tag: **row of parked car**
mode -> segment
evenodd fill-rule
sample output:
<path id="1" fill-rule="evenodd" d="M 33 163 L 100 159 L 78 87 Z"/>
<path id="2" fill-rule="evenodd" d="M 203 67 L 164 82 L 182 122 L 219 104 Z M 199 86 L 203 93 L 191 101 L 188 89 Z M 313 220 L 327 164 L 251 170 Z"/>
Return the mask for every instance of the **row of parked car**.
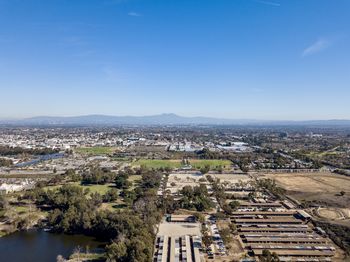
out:
<path id="1" fill-rule="evenodd" d="M 215 254 L 215 255 L 219 255 L 223 256 L 226 255 L 226 250 L 225 246 L 221 237 L 217 226 L 215 217 L 210 217 L 209 220 L 209 226 L 213 241 L 213 245 L 207 249 L 208 258 L 210 259 L 214 259 L 214 252 Z M 217 249 L 215 253 L 213 249 Z"/>

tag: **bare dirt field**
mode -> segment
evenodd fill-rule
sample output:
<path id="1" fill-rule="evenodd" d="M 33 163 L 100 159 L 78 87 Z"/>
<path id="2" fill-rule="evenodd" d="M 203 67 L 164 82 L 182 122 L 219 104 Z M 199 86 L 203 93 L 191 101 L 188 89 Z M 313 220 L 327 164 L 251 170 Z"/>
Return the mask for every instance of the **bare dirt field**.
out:
<path id="1" fill-rule="evenodd" d="M 212 177 L 220 179 L 221 182 L 226 182 L 231 183 L 233 184 L 241 182 L 239 181 L 246 182 L 252 179 L 248 175 L 234 174 L 228 174 L 222 173 L 224 174 L 210 174 Z"/>
<path id="2" fill-rule="evenodd" d="M 332 208 L 315 208 L 311 210 L 311 212 L 317 220 L 331 222 L 329 223 L 337 224 L 350 227 L 350 208 L 336 208 L 330 207 Z"/>
<path id="3" fill-rule="evenodd" d="M 269 174 L 264 176 L 275 179 L 278 184 L 286 189 L 290 191 L 315 192 L 332 192 L 339 193 L 341 190 L 350 192 L 350 177 L 329 173 L 307 173 L 305 174 L 301 173 L 296 174 Z"/>
<path id="4" fill-rule="evenodd" d="M 317 210 L 317 213 L 319 217 L 324 218 L 330 219 L 332 220 L 343 219 L 344 217 L 340 211 L 336 209 L 324 208 L 319 208 L 321 209 Z"/>
<path id="5" fill-rule="evenodd" d="M 200 224 L 198 223 L 172 223 L 164 222 L 160 224 L 159 228 L 158 235 L 174 236 L 193 235 L 201 235 L 200 230 Z"/>
<path id="6" fill-rule="evenodd" d="M 277 184 L 287 190 L 287 195 L 301 202 L 310 201 L 318 204 L 322 206 L 322 208 L 315 208 L 309 209 L 316 219 L 317 219 L 347 226 L 350 226 L 350 181 L 350 177 L 340 175 L 331 173 L 299 173 L 297 174 L 271 174 L 265 175 L 265 177 L 275 179 Z"/>
<path id="7" fill-rule="evenodd" d="M 287 190 L 287 194 L 295 198 L 300 201 L 316 201 L 330 207 L 347 208 L 350 206 L 350 177 L 329 173 L 300 173 L 296 174 L 268 174 L 263 177 L 275 179 L 278 185 L 286 189 Z M 340 195 L 343 190 L 344 195 Z"/>
<path id="8" fill-rule="evenodd" d="M 203 175 L 196 173 L 173 173 L 169 175 L 167 185 L 167 190 L 170 190 L 173 194 L 179 191 L 185 186 L 189 186 L 193 187 L 198 186 L 201 184 L 206 184 L 208 188 L 209 184 L 209 183 Z"/>

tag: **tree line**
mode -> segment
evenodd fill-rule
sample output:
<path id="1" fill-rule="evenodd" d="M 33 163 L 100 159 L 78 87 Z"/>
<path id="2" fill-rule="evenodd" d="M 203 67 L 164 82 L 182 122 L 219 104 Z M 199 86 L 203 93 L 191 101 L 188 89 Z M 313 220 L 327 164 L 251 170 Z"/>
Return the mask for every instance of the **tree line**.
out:
<path id="1" fill-rule="evenodd" d="M 116 174 L 108 171 L 99 170 L 94 168 L 82 175 L 82 183 L 94 183 L 99 184 L 114 181 L 122 190 L 119 196 L 126 198 L 129 203 L 129 207 L 122 209 L 118 209 L 114 211 L 101 208 L 102 203 L 115 200 L 118 196 L 116 189 L 112 188 L 103 196 L 97 193 L 92 193 L 80 186 L 67 184 L 55 190 L 46 190 L 39 188 L 27 192 L 24 197 L 33 199 L 40 208 L 48 210 L 49 214 L 47 220 L 47 224 L 53 231 L 74 234 L 83 234 L 90 235 L 109 242 L 106 248 L 106 254 L 109 261 L 151 261 L 153 254 L 153 247 L 155 236 L 155 229 L 160 220 L 163 215 L 162 201 L 159 200 L 156 193 L 159 186 L 161 178 L 163 174 L 155 170 L 144 170 L 138 171 L 142 178 L 138 186 L 133 189 L 129 189 L 125 188 L 125 183 L 117 178 L 121 176 L 124 182 L 130 174 L 128 169 L 125 173 Z M 70 172 L 71 176 L 75 174 Z"/>

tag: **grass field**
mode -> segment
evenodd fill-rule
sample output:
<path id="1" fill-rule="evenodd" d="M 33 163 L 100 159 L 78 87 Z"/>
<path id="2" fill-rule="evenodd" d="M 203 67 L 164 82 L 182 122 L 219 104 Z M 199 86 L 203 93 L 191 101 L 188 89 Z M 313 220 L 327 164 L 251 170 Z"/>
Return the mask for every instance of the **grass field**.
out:
<path id="1" fill-rule="evenodd" d="M 113 147 L 80 147 L 75 149 L 75 152 L 82 154 L 91 155 L 105 155 L 113 153 L 115 150 L 115 148 Z"/>
<path id="2" fill-rule="evenodd" d="M 192 166 L 198 169 L 202 168 L 208 165 L 209 165 L 212 170 L 217 168 L 220 166 L 224 169 L 230 169 L 231 165 L 232 165 L 231 161 L 227 160 L 207 160 L 205 159 L 201 160 L 193 159 L 189 161 Z"/>
<path id="3" fill-rule="evenodd" d="M 145 159 L 141 159 L 132 163 L 132 165 L 137 166 L 144 166 L 151 169 L 152 168 L 156 169 L 161 168 L 179 168 L 182 166 L 181 161 L 182 160 L 163 160 Z"/>
<path id="4" fill-rule="evenodd" d="M 102 185 L 83 185 L 79 183 L 81 182 L 71 182 L 70 185 L 75 185 L 80 187 L 84 189 L 88 189 L 90 190 L 89 195 L 93 194 L 94 193 L 98 193 L 103 196 L 104 195 L 105 195 L 108 190 L 112 188 L 115 188 L 115 184 L 113 183 Z M 102 203 L 100 209 L 107 209 L 111 211 L 115 210 L 116 209 L 120 209 L 125 208 L 125 204 L 121 198 L 118 198 L 116 201 L 108 203 Z M 59 185 L 57 186 L 49 186 L 44 188 L 44 190 L 56 190 L 62 186 L 63 185 Z M 131 176 L 131 180 L 132 182 L 136 182 L 138 177 L 139 178 L 142 176 Z"/>
<path id="5" fill-rule="evenodd" d="M 308 154 L 306 154 L 310 157 L 322 157 L 332 155 L 337 155 L 342 153 L 343 152 L 331 151 L 326 151 L 324 152 L 312 152 Z"/>
<path id="6" fill-rule="evenodd" d="M 76 182 L 72 183 L 69 183 L 69 184 L 78 186 L 84 189 L 88 189 L 90 190 L 90 194 L 94 193 L 98 193 L 102 195 L 103 195 L 110 189 L 114 187 L 114 184 L 97 185 L 81 185 L 80 182 Z M 44 188 L 44 190 L 56 190 L 62 186 L 63 185 L 58 185 L 56 186 L 49 186 Z"/>
<path id="7" fill-rule="evenodd" d="M 134 166 L 144 166 L 148 168 L 155 168 L 153 169 L 162 168 L 179 168 L 183 165 L 181 160 L 163 160 L 145 159 L 141 159 L 133 163 Z M 229 169 L 231 166 L 231 161 L 227 160 L 207 160 L 193 159 L 189 161 L 189 163 L 193 167 L 197 169 L 199 169 L 208 165 L 210 166 L 210 169 L 214 170 L 220 166 L 224 169 Z"/>

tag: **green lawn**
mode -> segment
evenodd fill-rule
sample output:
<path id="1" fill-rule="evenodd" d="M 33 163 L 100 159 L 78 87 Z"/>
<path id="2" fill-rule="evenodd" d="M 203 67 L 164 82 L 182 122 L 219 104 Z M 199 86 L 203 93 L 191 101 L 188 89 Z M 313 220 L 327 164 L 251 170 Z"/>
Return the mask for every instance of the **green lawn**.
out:
<path id="1" fill-rule="evenodd" d="M 92 155 L 105 155 L 113 153 L 115 151 L 115 147 L 80 147 L 75 149 L 75 152 L 83 154 Z"/>
<path id="2" fill-rule="evenodd" d="M 106 203 L 102 203 L 101 207 L 99 208 L 103 210 L 115 211 L 117 209 L 123 209 L 127 207 L 127 206 L 120 198 L 119 200 L 112 202 Z"/>
<path id="3" fill-rule="evenodd" d="M 14 210 L 18 213 L 24 213 L 29 212 L 30 209 L 29 206 L 14 206 Z"/>
<path id="4" fill-rule="evenodd" d="M 141 159 L 132 163 L 132 165 L 137 166 L 144 166 L 151 169 L 152 168 L 156 169 L 161 168 L 179 168 L 182 166 L 181 162 L 183 161 L 179 160 L 164 160 L 146 159 Z"/>
<path id="5" fill-rule="evenodd" d="M 90 193 L 98 193 L 102 195 L 104 195 L 109 189 L 114 188 L 115 188 L 115 184 L 110 183 L 112 184 L 98 185 L 80 185 L 78 182 L 78 185 L 85 189 L 88 188 L 90 191 Z"/>
<path id="6" fill-rule="evenodd" d="M 141 180 L 142 176 L 140 175 L 131 175 L 130 177 L 129 175 L 128 181 L 132 182 L 133 183 L 138 181 Z"/>
<path id="7" fill-rule="evenodd" d="M 179 168 L 183 165 L 181 160 L 165 160 L 145 159 L 141 159 L 132 163 L 132 165 L 137 166 L 142 166 L 142 165 L 148 168 L 155 168 L 153 169 L 162 168 Z M 232 162 L 228 160 L 209 160 L 191 159 L 190 161 L 189 159 L 189 164 L 193 167 L 197 169 L 207 166 L 205 165 L 209 165 L 211 170 L 217 169 L 220 165 L 224 170 L 226 169 L 230 169 L 232 164 Z"/>
<path id="8" fill-rule="evenodd" d="M 129 175 L 128 181 L 132 183 L 132 185 L 129 189 L 129 190 L 133 190 L 134 188 L 138 186 L 142 178 L 142 176 L 140 175 L 131 175 L 130 177 Z"/>
<path id="9" fill-rule="evenodd" d="M 342 153 L 343 152 L 333 151 L 325 151 L 323 152 L 311 152 L 308 154 L 306 154 L 310 157 L 323 157 L 333 155 L 338 155 Z"/>
<path id="10" fill-rule="evenodd" d="M 211 170 L 213 170 L 220 166 L 224 169 L 230 169 L 232 162 L 228 160 L 210 160 L 202 159 L 204 160 L 191 159 L 189 162 L 191 166 L 195 168 L 200 169 L 206 166 L 207 165 L 209 165 Z"/>
<path id="11" fill-rule="evenodd" d="M 80 182 L 74 182 L 70 183 L 69 184 L 78 186 L 83 188 L 84 189 L 88 189 L 90 190 L 90 194 L 94 193 L 98 193 L 102 195 L 104 195 L 107 191 L 115 186 L 116 185 L 112 183 L 103 185 L 94 185 L 96 184 L 90 185 L 81 185 Z M 44 188 L 44 190 L 56 190 L 62 186 L 63 185 L 58 185 L 56 186 L 49 186 Z"/>

